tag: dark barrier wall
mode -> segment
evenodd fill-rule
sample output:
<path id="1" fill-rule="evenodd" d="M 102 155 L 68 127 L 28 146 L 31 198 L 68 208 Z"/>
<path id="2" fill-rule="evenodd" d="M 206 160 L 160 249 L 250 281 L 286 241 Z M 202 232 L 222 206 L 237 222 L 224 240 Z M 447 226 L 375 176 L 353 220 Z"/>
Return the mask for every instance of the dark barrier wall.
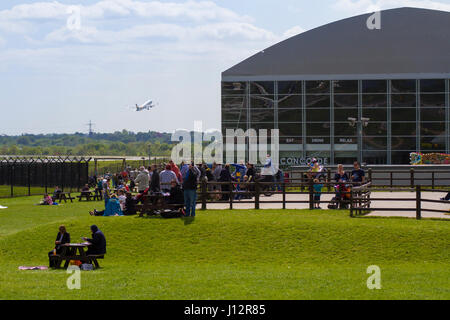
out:
<path id="1" fill-rule="evenodd" d="M 84 184 L 88 182 L 89 160 L 72 158 L 62 159 L 17 159 L 11 158 L 0 161 L 0 197 L 6 197 L 32 195 L 40 195 L 48 192 L 52 193 L 55 186 L 59 186 L 63 191 L 78 191 Z"/>

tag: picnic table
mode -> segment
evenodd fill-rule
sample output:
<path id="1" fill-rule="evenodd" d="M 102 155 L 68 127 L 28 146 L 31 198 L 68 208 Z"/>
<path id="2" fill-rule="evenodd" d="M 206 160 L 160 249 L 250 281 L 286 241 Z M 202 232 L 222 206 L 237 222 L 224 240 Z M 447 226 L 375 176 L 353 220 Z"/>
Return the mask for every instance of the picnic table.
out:
<path id="1" fill-rule="evenodd" d="M 72 197 L 70 192 L 60 192 L 59 194 L 58 192 L 55 200 L 59 200 L 61 203 L 64 199 L 64 201 L 66 204 L 68 199 L 69 200 L 73 203 L 74 197 Z"/>
<path id="2" fill-rule="evenodd" d="M 82 193 L 78 196 L 76 197 L 80 200 L 78 201 L 82 201 L 83 198 L 87 200 L 85 201 L 91 201 L 102 200 L 101 197 L 102 196 L 98 193 L 92 192 L 94 191 L 91 191 L 87 192 L 80 192 Z"/>
<path id="3" fill-rule="evenodd" d="M 154 193 L 152 194 L 143 195 L 143 204 L 136 206 L 138 212 L 140 212 L 139 217 L 143 217 L 144 214 L 151 215 L 156 215 L 158 211 L 169 209 L 171 209 L 182 206 L 182 204 L 178 205 L 168 204 L 166 200 L 167 196 L 162 193 Z"/>
<path id="4" fill-rule="evenodd" d="M 105 255 L 87 255 L 84 249 L 91 245 L 88 241 L 83 243 L 69 243 L 61 245 L 62 249 L 61 254 L 56 254 L 55 268 L 60 268 L 62 261 L 65 261 L 64 268 L 67 269 L 71 260 L 78 260 L 84 263 L 94 263 L 96 269 L 100 267 L 97 259 L 103 259 Z"/>

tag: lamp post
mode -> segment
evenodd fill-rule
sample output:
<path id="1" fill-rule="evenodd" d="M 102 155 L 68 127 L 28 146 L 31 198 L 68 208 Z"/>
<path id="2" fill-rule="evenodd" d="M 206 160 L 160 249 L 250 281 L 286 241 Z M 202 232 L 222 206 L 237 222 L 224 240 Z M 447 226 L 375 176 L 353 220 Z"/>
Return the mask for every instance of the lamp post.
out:
<path id="1" fill-rule="evenodd" d="M 357 127 L 358 150 L 358 154 L 357 158 L 360 163 L 362 162 L 362 142 L 363 128 L 367 127 L 369 124 L 370 118 L 361 117 L 360 121 L 356 118 L 350 117 L 348 119 L 350 127 Z"/>

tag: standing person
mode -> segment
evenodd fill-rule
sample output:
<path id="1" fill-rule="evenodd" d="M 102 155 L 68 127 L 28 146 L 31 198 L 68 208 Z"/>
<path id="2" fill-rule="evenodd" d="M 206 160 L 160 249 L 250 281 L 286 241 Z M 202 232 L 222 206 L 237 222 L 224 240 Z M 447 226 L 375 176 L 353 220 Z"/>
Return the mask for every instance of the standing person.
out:
<path id="1" fill-rule="evenodd" d="M 102 189 L 103 197 L 105 204 L 105 209 L 106 209 L 110 196 L 110 179 L 111 179 L 109 175 L 107 176 L 102 181 Z"/>
<path id="2" fill-rule="evenodd" d="M 161 189 L 160 182 L 160 176 L 157 169 L 157 165 L 153 164 L 149 169 L 152 171 L 150 183 L 150 192 L 156 193 L 160 192 L 160 187 Z"/>
<path id="3" fill-rule="evenodd" d="M 169 163 L 170 166 L 172 171 L 174 172 L 176 176 L 179 183 L 182 183 L 182 176 L 180 170 L 177 165 L 172 161 L 174 160 L 170 160 Z"/>
<path id="4" fill-rule="evenodd" d="M 136 178 L 134 182 L 138 187 L 138 191 L 139 193 L 143 193 L 145 189 L 147 189 L 149 186 L 149 175 L 147 171 L 146 172 L 145 167 L 141 166 L 139 170 L 141 170 L 140 171 Z"/>
<path id="5" fill-rule="evenodd" d="M 275 186 L 278 191 L 282 191 L 282 183 L 284 183 L 284 176 L 283 171 L 279 168 L 276 174 L 275 175 L 275 180 L 277 184 Z"/>
<path id="6" fill-rule="evenodd" d="M 68 243 L 70 243 L 70 235 L 67 231 L 65 226 L 61 225 L 55 241 L 55 248 L 51 251 L 48 253 L 49 259 L 49 267 L 54 267 L 55 265 L 55 256 L 62 253 L 62 250 L 61 245 Z"/>
<path id="7" fill-rule="evenodd" d="M 89 238 L 83 237 L 83 240 L 88 242 L 92 245 L 89 245 L 86 255 L 96 255 L 105 254 L 106 252 L 106 239 L 103 233 L 98 228 L 96 225 L 91 225 L 90 229 L 92 233 L 92 238 Z"/>
<path id="8" fill-rule="evenodd" d="M 319 179 L 315 178 L 313 182 L 314 182 L 313 188 L 314 190 L 314 208 L 317 209 L 321 209 L 320 204 L 320 200 L 323 186 L 324 185 L 320 183 Z"/>
<path id="9" fill-rule="evenodd" d="M 353 165 L 354 168 L 353 169 L 351 173 L 352 181 L 353 182 L 358 182 L 356 183 L 363 184 L 365 181 L 365 173 L 363 169 L 362 170 L 358 161 L 355 161 Z"/>
<path id="10" fill-rule="evenodd" d="M 186 210 L 186 217 L 191 217 L 189 216 L 195 217 L 195 213 L 197 197 L 197 191 L 198 176 L 197 172 L 192 164 L 190 164 L 185 176 L 183 177 L 183 181 L 184 199 Z"/>
<path id="11" fill-rule="evenodd" d="M 216 181 L 219 181 L 220 179 L 220 175 L 222 171 L 222 166 L 221 164 L 217 164 L 215 161 L 213 164 L 213 174 L 215 178 Z"/>
<path id="12" fill-rule="evenodd" d="M 100 200 L 104 199 L 103 198 L 102 189 L 103 191 L 103 178 L 101 177 L 102 178 L 98 179 L 95 191 L 95 195 L 100 197 Z"/>
<path id="13" fill-rule="evenodd" d="M 222 170 L 220 175 L 219 182 L 230 182 L 232 181 L 232 177 L 230 171 L 230 165 L 228 164 L 226 164 L 224 168 Z M 230 184 L 226 183 L 228 184 L 225 184 L 221 185 L 221 189 L 223 193 L 224 192 L 221 199 L 224 201 L 228 201 L 229 200 Z"/>
<path id="14" fill-rule="evenodd" d="M 171 188 L 171 184 L 172 180 L 178 181 L 176 174 L 171 170 L 171 166 L 169 163 L 165 168 L 160 174 L 160 178 L 161 190 L 164 193 L 169 193 Z"/>
<path id="15" fill-rule="evenodd" d="M 342 200 L 344 198 L 345 198 L 349 197 L 348 188 L 346 187 L 346 183 L 350 180 L 347 174 L 344 170 L 343 164 L 339 164 L 338 167 L 337 173 L 336 173 L 334 178 L 337 184 L 335 187 L 336 189 L 336 199 L 339 201 L 341 209 L 343 205 Z"/>

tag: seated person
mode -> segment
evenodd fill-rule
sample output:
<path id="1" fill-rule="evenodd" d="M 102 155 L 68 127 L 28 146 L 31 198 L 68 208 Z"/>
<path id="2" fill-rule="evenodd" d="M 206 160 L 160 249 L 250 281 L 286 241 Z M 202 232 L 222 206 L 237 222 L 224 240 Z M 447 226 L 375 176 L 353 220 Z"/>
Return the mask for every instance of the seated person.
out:
<path id="1" fill-rule="evenodd" d="M 109 200 L 108 198 L 108 201 L 106 207 L 104 211 L 99 211 L 95 210 L 90 212 L 90 215 L 99 216 L 123 216 L 123 213 L 121 209 L 119 201 L 116 195 L 114 193 Z"/>
<path id="2" fill-rule="evenodd" d="M 40 205 L 56 205 L 59 203 L 54 202 L 53 198 L 47 194 L 45 194 L 43 200 L 41 200 Z"/>
<path id="3" fill-rule="evenodd" d="M 126 199 L 125 193 L 123 189 L 119 189 L 121 190 L 118 190 L 118 198 L 120 206 L 122 211 L 125 209 L 125 205 Z"/>
<path id="4" fill-rule="evenodd" d="M 59 189 L 59 186 L 56 186 L 52 197 L 53 201 L 59 200 L 60 196 L 60 195 L 62 192 L 63 191 Z"/>
<path id="5" fill-rule="evenodd" d="M 125 208 L 123 211 L 124 215 L 134 215 L 137 213 L 136 210 L 136 200 L 133 198 L 131 193 L 127 191 L 125 203 Z"/>
<path id="6" fill-rule="evenodd" d="M 170 194 L 167 200 L 167 203 L 177 205 L 184 206 L 184 193 L 177 181 L 172 179 L 171 184 Z"/>
<path id="7" fill-rule="evenodd" d="M 89 238 L 83 237 L 83 240 L 89 242 L 90 244 L 86 253 L 86 255 L 101 255 L 106 253 L 106 240 L 104 234 L 100 231 L 96 225 L 91 225 L 90 229 L 92 233 L 92 238 Z"/>
<path id="8" fill-rule="evenodd" d="M 57 254 L 61 254 L 62 250 L 61 245 L 63 244 L 70 243 L 70 235 L 66 230 L 65 226 L 61 225 L 55 241 L 55 248 L 51 251 L 48 253 L 49 259 L 49 267 L 54 267 L 55 265 L 55 258 L 54 258 Z"/>
<path id="9" fill-rule="evenodd" d="M 91 194 L 90 189 L 88 184 L 84 184 L 86 185 L 82 188 L 81 193 L 82 196 L 86 195 L 90 195 Z"/>

